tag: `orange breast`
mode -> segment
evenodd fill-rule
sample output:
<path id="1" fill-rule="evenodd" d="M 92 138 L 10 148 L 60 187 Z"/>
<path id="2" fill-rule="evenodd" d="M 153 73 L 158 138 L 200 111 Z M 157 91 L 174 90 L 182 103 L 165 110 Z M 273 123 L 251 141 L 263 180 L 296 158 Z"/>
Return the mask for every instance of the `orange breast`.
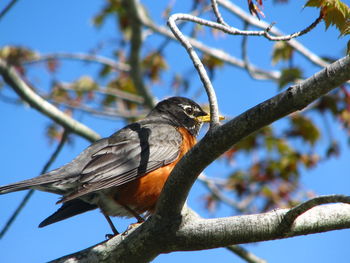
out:
<path id="1" fill-rule="evenodd" d="M 197 140 L 184 128 L 178 128 L 183 137 L 183 141 L 181 147 L 179 157 L 174 162 L 169 164 L 149 173 L 146 175 L 138 179 L 128 183 L 118 188 L 117 199 L 116 201 L 121 204 L 133 209 L 136 212 L 140 214 L 146 212 L 153 213 L 159 196 L 168 177 L 178 161 L 180 160 L 187 151 L 193 147 Z"/>

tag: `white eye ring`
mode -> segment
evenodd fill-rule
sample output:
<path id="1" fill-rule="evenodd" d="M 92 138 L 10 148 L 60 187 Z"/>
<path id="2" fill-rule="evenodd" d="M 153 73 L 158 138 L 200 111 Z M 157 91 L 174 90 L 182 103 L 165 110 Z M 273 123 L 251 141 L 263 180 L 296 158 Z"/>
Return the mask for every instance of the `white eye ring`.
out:
<path id="1" fill-rule="evenodd" d="M 184 108 L 186 114 L 190 116 L 193 116 L 194 112 L 194 109 L 190 106 L 188 106 Z"/>

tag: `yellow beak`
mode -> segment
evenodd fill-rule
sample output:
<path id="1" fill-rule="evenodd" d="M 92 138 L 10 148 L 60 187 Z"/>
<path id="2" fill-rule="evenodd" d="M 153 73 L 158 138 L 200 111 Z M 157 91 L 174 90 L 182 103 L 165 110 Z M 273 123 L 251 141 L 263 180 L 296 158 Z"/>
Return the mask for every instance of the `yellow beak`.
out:
<path id="1" fill-rule="evenodd" d="M 208 115 L 196 117 L 196 120 L 199 122 L 210 122 L 211 118 L 210 114 L 208 114 Z M 223 116 L 219 115 L 219 120 L 223 120 L 226 118 Z"/>

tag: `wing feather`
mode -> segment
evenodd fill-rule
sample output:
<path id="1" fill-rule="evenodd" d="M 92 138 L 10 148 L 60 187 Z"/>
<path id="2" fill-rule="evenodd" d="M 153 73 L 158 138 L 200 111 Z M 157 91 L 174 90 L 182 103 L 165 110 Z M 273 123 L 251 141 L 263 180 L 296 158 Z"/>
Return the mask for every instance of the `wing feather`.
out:
<path id="1" fill-rule="evenodd" d="M 80 174 L 80 186 L 69 195 L 63 197 L 60 202 L 66 202 L 73 199 L 92 192 L 122 185 L 138 178 L 156 169 L 172 162 L 179 156 L 182 137 L 177 129 L 167 124 L 161 125 L 157 124 L 157 128 L 153 129 L 155 124 L 146 124 L 135 129 L 130 128 L 123 130 L 114 137 L 110 138 L 111 142 L 104 148 L 93 154 L 91 160 L 84 168 Z"/>

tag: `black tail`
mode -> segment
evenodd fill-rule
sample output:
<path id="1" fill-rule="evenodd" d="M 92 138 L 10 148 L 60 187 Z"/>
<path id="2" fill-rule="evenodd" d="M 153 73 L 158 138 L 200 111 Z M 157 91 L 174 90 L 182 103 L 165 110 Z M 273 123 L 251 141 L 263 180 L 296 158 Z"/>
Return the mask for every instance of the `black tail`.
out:
<path id="1" fill-rule="evenodd" d="M 97 206 L 85 202 L 79 199 L 75 199 L 65 203 L 53 214 L 40 223 L 39 226 L 40 228 L 57 222 L 68 218 L 77 215 L 97 208 Z"/>

